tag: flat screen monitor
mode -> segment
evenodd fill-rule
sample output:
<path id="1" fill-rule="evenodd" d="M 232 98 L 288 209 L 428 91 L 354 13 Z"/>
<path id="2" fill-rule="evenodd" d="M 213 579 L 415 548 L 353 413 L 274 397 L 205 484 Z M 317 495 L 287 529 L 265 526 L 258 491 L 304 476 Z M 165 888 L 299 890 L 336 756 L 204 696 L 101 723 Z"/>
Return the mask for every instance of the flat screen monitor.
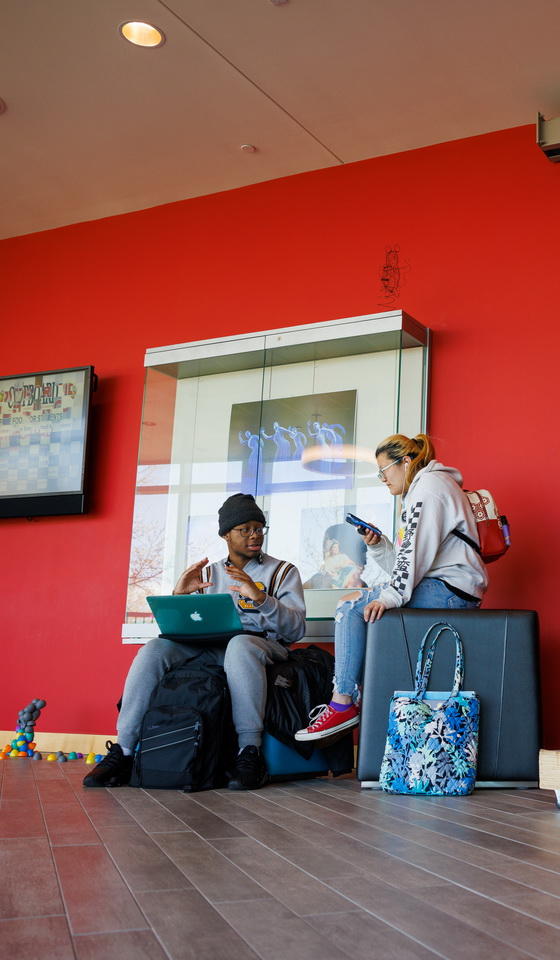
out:
<path id="1" fill-rule="evenodd" d="M 92 394 L 98 384 L 93 366 L 72 368 L 0 377 L 0 518 L 67 515 L 87 513 L 86 482 L 86 466 Z"/>

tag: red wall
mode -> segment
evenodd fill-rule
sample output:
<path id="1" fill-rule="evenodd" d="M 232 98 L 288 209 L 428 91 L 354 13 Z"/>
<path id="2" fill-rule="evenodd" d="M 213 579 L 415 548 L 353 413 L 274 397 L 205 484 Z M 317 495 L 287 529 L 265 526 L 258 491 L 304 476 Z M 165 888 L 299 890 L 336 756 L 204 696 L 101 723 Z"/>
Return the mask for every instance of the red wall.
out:
<path id="1" fill-rule="evenodd" d="M 430 425 L 440 459 L 462 468 L 467 486 L 489 486 L 511 523 L 513 544 L 510 554 L 492 567 L 486 606 L 536 609 L 540 614 L 545 732 L 545 747 L 560 747 L 560 644 L 556 610 L 558 519 L 554 491 L 558 489 L 560 450 L 557 433 L 558 390 L 554 359 L 560 345 L 557 281 L 560 211 L 560 170 L 536 147 L 531 126 L 294 177 L 58 230 L 2 241 L 2 375 L 93 363 L 99 376 L 95 415 L 92 511 L 85 517 L 0 520 L 3 565 L 1 730 L 14 727 L 18 711 L 36 696 L 49 701 L 40 721 L 42 731 L 105 733 L 114 730 L 116 701 L 135 647 L 121 645 L 144 373 L 145 348 L 248 331 L 383 311 L 379 274 L 388 244 L 400 244 L 400 258 L 412 267 L 398 299 L 389 309 L 402 308 L 434 331 Z"/>

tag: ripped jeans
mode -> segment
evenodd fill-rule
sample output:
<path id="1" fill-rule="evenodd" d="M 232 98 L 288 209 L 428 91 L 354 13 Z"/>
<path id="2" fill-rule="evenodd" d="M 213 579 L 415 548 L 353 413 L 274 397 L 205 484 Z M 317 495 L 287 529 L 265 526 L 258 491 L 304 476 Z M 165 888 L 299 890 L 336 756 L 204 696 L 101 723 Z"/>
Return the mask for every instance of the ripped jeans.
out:
<path id="1" fill-rule="evenodd" d="M 380 584 L 369 590 L 362 589 L 360 597 L 356 600 L 339 602 L 335 616 L 335 673 L 334 690 L 341 694 L 351 696 L 354 702 L 359 702 L 359 687 L 362 677 L 368 626 L 364 619 L 364 609 L 367 604 L 377 599 L 387 584 Z M 478 607 L 478 603 L 460 598 L 451 592 L 442 581 L 432 578 L 425 578 L 416 586 L 409 602 L 405 605 L 410 608 L 470 609 Z"/>

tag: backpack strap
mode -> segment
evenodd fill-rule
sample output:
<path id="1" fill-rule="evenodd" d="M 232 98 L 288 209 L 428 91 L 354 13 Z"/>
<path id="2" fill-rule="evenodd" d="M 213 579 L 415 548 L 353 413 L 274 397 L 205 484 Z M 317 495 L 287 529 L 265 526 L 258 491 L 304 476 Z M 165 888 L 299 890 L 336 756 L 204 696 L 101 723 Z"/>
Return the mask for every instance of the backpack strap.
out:
<path id="1" fill-rule="evenodd" d="M 469 536 L 464 534 L 457 529 L 451 530 L 451 533 L 472 547 L 479 556 L 481 556 L 481 549 L 479 544 L 472 540 Z M 474 513 L 474 508 L 470 499 L 467 495 L 469 493 L 474 494 L 478 496 L 479 509 L 481 509 L 483 513 L 487 518 L 487 513 L 481 497 L 478 491 L 470 491 L 462 490 L 462 491 L 466 498 L 470 508 Z"/>
<path id="2" fill-rule="evenodd" d="M 268 595 L 272 596 L 276 596 L 277 591 L 279 590 L 286 576 L 291 569 L 293 569 L 294 565 L 286 561 L 280 561 L 280 562 L 275 569 L 271 577 L 268 589 Z"/>
<path id="3" fill-rule="evenodd" d="M 472 539 L 455 528 L 451 533 L 456 536 L 469 545 L 475 550 L 478 555 L 481 555 L 481 549 L 479 545 L 475 543 Z"/>

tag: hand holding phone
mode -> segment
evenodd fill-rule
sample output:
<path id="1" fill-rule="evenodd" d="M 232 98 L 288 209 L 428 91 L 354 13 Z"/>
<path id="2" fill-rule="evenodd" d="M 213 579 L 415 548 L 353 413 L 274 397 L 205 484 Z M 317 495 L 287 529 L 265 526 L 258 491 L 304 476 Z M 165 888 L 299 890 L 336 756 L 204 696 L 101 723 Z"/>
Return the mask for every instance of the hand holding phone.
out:
<path id="1" fill-rule="evenodd" d="M 357 517 L 351 513 L 348 513 L 345 518 L 347 522 L 353 525 L 357 528 L 358 533 L 363 536 L 369 531 L 374 533 L 381 538 L 383 532 L 376 526 Z"/>

